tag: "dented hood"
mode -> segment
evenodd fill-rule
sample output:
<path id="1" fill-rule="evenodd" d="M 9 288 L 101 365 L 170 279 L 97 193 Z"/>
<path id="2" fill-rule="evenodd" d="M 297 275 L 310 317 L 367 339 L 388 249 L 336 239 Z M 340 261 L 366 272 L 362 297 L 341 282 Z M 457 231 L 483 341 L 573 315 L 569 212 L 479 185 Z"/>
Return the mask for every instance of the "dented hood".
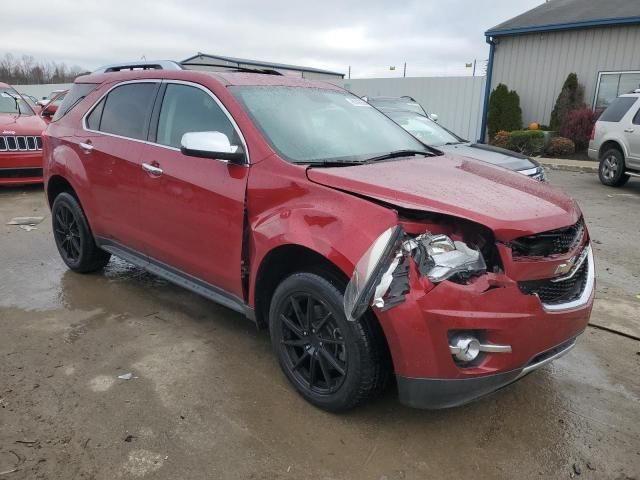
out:
<path id="1" fill-rule="evenodd" d="M 348 167 L 309 168 L 306 175 L 313 182 L 406 209 L 444 214 L 467 219 L 485 225 L 493 230 L 497 239 L 505 241 L 522 236 L 560 228 L 576 223 L 580 216 L 579 208 L 573 200 L 559 190 L 544 183 L 532 180 L 521 174 L 463 157 L 446 155 L 433 157 L 418 156 Z"/>

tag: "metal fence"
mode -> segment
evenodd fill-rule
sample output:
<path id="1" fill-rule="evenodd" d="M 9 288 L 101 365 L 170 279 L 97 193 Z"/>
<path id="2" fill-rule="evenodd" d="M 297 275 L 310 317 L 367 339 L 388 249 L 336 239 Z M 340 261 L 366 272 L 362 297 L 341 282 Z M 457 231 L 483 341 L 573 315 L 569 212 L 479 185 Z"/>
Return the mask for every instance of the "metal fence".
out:
<path id="1" fill-rule="evenodd" d="M 475 142 L 480 136 L 482 108 L 484 93 L 485 77 L 410 77 L 404 78 L 344 79 L 342 86 L 360 96 L 399 96 L 408 95 L 416 99 L 428 112 L 437 114 L 439 118 L 439 123 L 448 128 L 458 135 Z"/>
<path id="2" fill-rule="evenodd" d="M 42 84 L 20 85 L 12 85 L 18 92 L 27 94 L 36 97 L 37 99 L 41 99 L 44 97 L 49 97 L 49 94 L 55 90 L 65 90 L 70 88 L 72 84 L 69 83 L 65 84 Z"/>

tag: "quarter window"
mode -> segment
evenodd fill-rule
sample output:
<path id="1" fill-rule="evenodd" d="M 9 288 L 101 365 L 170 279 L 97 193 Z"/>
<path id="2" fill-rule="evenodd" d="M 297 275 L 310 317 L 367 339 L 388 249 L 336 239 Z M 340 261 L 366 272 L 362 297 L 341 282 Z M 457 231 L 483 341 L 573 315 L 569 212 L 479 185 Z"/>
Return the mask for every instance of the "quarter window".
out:
<path id="1" fill-rule="evenodd" d="M 157 83 L 133 83 L 119 86 L 112 90 L 107 96 L 102 105 L 98 104 L 89 116 L 86 123 L 98 122 L 99 126 L 96 130 L 134 139 L 147 140 L 148 119 L 150 115 L 157 88 Z M 97 119 L 97 110 L 101 110 L 101 119 Z M 96 113 L 96 118 L 91 117 Z"/>
<path id="2" fill-rule="evenodd" d="M 188 132 L 218 131 L 227 135 L 233 145 L 238 143 L 234 128 L 226 115 L 214 99 L 206 92 L 196 87 L 179 84 L 168 84 L 159 116 L 156 142 L 163 145 L 180 148 L 182 136 Z"/>
<path id="3" fill-rule="evenodd" d="M 638 97 L 619 97 L 614 100 L 611 103 L 598 119 L 599 121 L 614 122 L 619 122 L 625 115 L 629 109 L 636 101 Z"/>

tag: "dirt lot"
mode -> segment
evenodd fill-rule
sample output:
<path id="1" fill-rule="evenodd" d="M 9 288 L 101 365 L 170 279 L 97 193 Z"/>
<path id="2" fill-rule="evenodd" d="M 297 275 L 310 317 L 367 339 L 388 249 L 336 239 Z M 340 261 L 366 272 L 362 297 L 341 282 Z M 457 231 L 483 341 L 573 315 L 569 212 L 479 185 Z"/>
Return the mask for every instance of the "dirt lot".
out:
<path id="1" fill-rule="evenodd" d="M 41 189 L 0 189 L 0 479 L 106 479 L 129 478 L 168 479 L 332 479 L 549 478 L 640 479 L 640 341 L 590 326 L 571 354 L 482 401 L 455 410 L 429 412 L 400 407 L 392 389 L 384 398 L 349 414 L 330 415 L 308 405 L 288 386 L 270 352 L 268 336 L 236 314 L 160 280 L 121 261 L 113 260 L 103 274 L 83 276 L 66 271 L 51 239 L 48 213 Z M 580 201 L 591 229 L 598 263 L 598 296 L 593 324 L 640 337 L 640 229 L 640 181 L 632 181 L 623 189 L 603 188 L 593 175 L 551 171 L 551 182 L 563 187 Z M 31 232 L 4 224 L 14 216 L 44 215 L 46 220 Z M 132 372 L 130 381 L 117 377 Z"/>

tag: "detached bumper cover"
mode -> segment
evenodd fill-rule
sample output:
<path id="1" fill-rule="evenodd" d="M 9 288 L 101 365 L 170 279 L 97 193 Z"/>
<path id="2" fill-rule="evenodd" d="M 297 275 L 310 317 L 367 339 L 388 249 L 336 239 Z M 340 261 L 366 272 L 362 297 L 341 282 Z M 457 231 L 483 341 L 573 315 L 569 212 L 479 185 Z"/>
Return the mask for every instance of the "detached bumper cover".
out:
<path id="1" fill-rule="evenodd" d="M 449 408 L 464 405 L 509 385 L 535 370 L 568 353 L 576 345 L 576 338 L 573 338 L 554 348 L 536 355 L 524 368 L 507 372 L 477 377 L 460 379 L 416 378 L 397 376 L 399 396 L 401 403 L 414 408 L 437 409 Z"/>

